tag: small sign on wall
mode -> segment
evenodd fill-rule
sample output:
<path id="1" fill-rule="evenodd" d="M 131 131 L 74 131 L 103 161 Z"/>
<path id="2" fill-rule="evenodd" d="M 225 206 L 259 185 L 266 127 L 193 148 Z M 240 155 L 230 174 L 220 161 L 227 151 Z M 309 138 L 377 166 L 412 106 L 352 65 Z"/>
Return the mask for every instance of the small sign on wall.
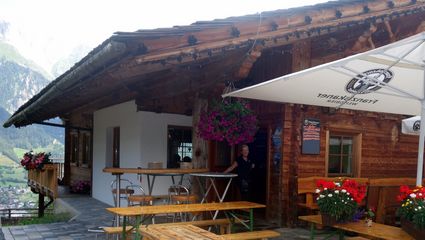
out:
<path id="1" fill-rule="evenodd" d="M 303 123 L 302 136 L 302 154 L 320 154 L 320 120 L 316 119 L 312 119 L 306 118 Z"/>

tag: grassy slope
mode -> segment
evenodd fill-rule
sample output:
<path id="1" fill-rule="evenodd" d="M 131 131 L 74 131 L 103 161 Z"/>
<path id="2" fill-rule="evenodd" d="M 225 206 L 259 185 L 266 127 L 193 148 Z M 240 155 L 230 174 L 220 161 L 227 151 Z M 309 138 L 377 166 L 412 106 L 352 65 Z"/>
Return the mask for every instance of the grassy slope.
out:
<path id="1" fill-rule="evenodd" d="M 28 150 L 20 148 L 15 148 L 17 147 L 13 148 L 14 151 L 17 157 L 20 159 L 23 157 L 24 153 L 26 153 Z"/>
<path id="2" fill-rule="evenodd" d="M 25 169 L 15 162 L 7 157 L 3 155 L 1 156 L 0 157 L 0 187 L 14 186 L 21 187 L 25 187 L 26 185 L 27 171 L 26 173 Z"/>

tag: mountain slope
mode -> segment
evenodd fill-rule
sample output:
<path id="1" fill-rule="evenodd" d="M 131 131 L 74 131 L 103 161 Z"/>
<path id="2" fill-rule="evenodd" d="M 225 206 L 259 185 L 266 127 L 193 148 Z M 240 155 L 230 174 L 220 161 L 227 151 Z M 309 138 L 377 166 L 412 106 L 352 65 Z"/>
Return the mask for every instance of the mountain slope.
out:
<path id="1" fill-rule="evenodd" d="M 8 61 L 16 63 L 22 66 L 24 66 L 37 72 L 41 74 L 44 78 L 49 79 L 51 79 L 51 77 L 49 73 L 48 73 L 42 68 L 32 61 L 27 59 L 21 55 L 17 49 L 13 46 L 5 42 L 0 40 L 0 59 L 4 59 Z"/>
<path id="2" fill-rule="evenodd" d="M 42 69 L 34 63 L 28 60 L 21 55 L 16 48 L 0 40 L 0 123 L 3 124 L 11 115 L 19 107 L 26 102 L 48 84 L 49 80 L 41 73 Z M 17 129 L 13 127 L 7 128 L 0 127 L 0 155 L 4 155 L 17 162 L 21 156 L 15 154 L 14 149 L 19 148 L 29 150 L 37 148 L 42 148 L 48 151 L 55 151 L 56 155 L 63 155 L 63 144 L 64 130 L 60 128 L 37 125 L 32 125 L 24 128 Z"/>
<path id="3" fill-rule="evenodd" d="M 30 98 L 38 92 L 45 86 L 50 82 L 39 73 L 27 67 L 20 65 L 15 62 L 4 59 L 0 59 L 0 90 L 3 92 L 0 95 L 0 106 L 6 109 L 9 113 L 13 113 L 17 108 L 23 104 Z"/>
<path id="4" fill-rule="evenodd" d="M 21 156 L 17 156 L 14 151 L 14 148 L 20 148 L 29 150 L 37 148 L 47 148 L 48 151 L 55 151 L 55 155 L 62 155 L 61 151 L 63 148 L 63 129 L 51 127 L 36 125 L 32 125 L 22 128 L 18 129 L 13 127 L 9 128 L 0 128 L 0 151 L 5 155 L 11 159 L 18 162 L 18 161 Z M 11 116 L 4 108 L 0 107 L 0 123 L 5 121 Z"/>

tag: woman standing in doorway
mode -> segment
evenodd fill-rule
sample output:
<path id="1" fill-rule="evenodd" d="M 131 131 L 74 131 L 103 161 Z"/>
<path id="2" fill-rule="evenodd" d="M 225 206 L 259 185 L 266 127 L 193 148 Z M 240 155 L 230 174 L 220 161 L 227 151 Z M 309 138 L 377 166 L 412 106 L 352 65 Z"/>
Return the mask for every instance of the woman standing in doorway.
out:
<path id="1" fill-rule="evenodd" d="M 242 200 L 247 200 L 248 202 L 251 198 L 250 192 L 252 191 L 251 186 L 252 188 L 251 172 L 255 165 L 248 157 L 249 153 L 249 149 L 248 145 L 243 144 L 242 147 L 241 152 L 241 156 L 238 157 L 236 161 L 232 163 L 232 165 L 225 170 L 224 173 L 228 173 L 233 171 L 236 167 L 236 169 L 238 176 L 238 183 L 241 195 Z"/>

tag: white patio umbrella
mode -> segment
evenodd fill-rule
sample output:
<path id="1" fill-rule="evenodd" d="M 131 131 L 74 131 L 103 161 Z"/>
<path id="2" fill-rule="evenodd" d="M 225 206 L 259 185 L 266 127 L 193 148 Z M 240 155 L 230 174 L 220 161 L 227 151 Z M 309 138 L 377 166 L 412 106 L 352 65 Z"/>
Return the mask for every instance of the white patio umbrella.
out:
<path id="1" fill-rule="evenodd" d="M 288 103 L 292 103 L 370 111 L 410 115 L 421 115 L 425 120 L 425 101 L 424 97 L 425 85 L 424 59 L 425 55 L 425 32 L 367 52 L 362 53 L 336 61 L 287 75 L 223 95 L 223 97 L 229 96 Z M 421 185 L 422 177 L 425 130 L 425 122 L 421 120 L 417 172 L 417 185 Z"/>
<path id="2" fill-rule="evenodd" d="M 404 119 L 402 121 L 402 132 L 403 134 L 412 135 L 419 135 L 420 133 L 420 125 L 421 117 L 419 116 L 415 116 L 410 118 Z"/>

